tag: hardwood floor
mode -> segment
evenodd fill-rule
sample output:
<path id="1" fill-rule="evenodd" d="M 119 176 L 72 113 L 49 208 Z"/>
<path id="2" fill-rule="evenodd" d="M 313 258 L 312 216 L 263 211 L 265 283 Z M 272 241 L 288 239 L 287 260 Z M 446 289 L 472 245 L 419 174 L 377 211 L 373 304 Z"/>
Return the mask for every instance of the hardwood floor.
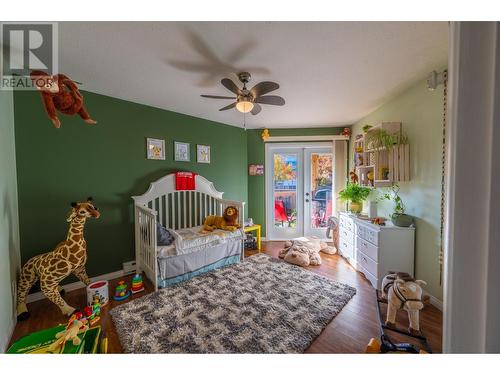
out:
<path id="1" fill-rule="evenodd" d="M 321 254 L 323 262 L 321 266 L 308 267 L 312 271 L 340 282 L 348 284 L 356 288 L 357 293 L 342 310 L 313 342 L 306 352 L 311 353 L 363 353 L 371 337 L 380 337 L 375 300 L 375 291 L 365 277 L 354 270 L 341 256 Z M 17 323 L 10 343 L 29 333 L 68 322 L 66 317 L 62 316 L 58 308 L 45 299 L 28 304 L 31 315 L 29 320 Z M 442 313 L 433 306 L 426 306 L 421 312 L 420 324 L 434 353 L 441 353 L 442 329 Z M 118 336 L 108 311 L 113 307 L 152 292 L 152 286 L 149 281 L 145 280 L 146 291 L 133 296 L 125 301 L 118 302 L 111 299 L 110 304 L 102 309 L 100 324 L 109 340 L 108 353 L 121 353 L 122 351 Z M 64 298 L 70 305 L 83 307 L 86 301 L 85 288 L 66 293 Z M 276 257 L 283 244 L 282 242 L 263 242 L 263 252 Z M 410 340 L 405 335 L 391 334 L 395 341 L 418 343 Z M 403 325 L 407 325 L 407 317 L 404 311 L 399 311 L 397 321 Z M 112 294 L 119 279 L 110 281 L 110 294 Z M 254 255 L 257 251 L 246 251 L 246 256 Z M 124 278 L 130 287 L 131 276 Z"/>

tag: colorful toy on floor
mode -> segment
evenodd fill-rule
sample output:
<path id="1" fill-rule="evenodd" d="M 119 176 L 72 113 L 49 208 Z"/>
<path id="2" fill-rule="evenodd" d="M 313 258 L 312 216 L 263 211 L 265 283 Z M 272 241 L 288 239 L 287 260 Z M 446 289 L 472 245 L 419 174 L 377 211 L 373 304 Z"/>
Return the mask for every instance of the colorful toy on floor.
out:
<path id="1" fill-rule="evenodd" d="M 103 308 L 109 301 L 108 281 L 102 280 L 98 281 L 92 283 L 87 286 L 87 304 L 92 304 L 97 297 L 99 302 Z"/>
<path id="2" fill-rule="evenodd" d="M 128 290 L 127 289 L 127 284 L 125 284 L 125 281 L 121 280 L 118 284 L 115 290 L 114 299 L 114 300 L 119 301 L 127 299 L 131 294 L 132 293 Z"/>
<path id="3" fill-rule="evenodd" d="M 84 267 L 87 259 L 86 244 L 83 232 L 87 218 L 99 218 L 100 214 L 98 210 L 93 204 L 92 198 L 88 197 L 87 202 L 71 203 L 72 210 L 67 220 L 69 227 L 66 239 L 58 244 L 53 251 L 38 255 L 28 260 L 22 268 L 18 282 L 17 301 L 17 314 L 18 320 L 26 320 L 29 316 L 26 304 L 27 294 L 34 283 L 39 279 L 42 292 L 47 298 L 58 306 L 63 314 L 70 315 L 76 310 L 62 299 L 58 288 L 59 282 L 72 273 L 86 285 L 91 284 Z"/>
<path id="4" fill-rule="evenodd" d="M 71 341 L 74 346 L 80 345 L 82 339 L 78 335 L 87 331 L 89 327 L 86 323 L 86 320 L 81 320 L 82 316 L 81 312 L 76 314 L 72 315 L 64 331 L 58 332 L 55 336 L 57 340 L 50 345 L 47 350 L 50 352 L 61 352 L 62 348 L 65 346 L 66 342 Z"/>
<path id="5" fill-rule="evenodd" d="M 86 318 L 88 322 L 91 326 L 98 322 L 100 319 L 101 305 L 99 301 L 98 297 L 96 297 L 91 305 L 85 307 L 84 309 L 84 313 Z"/>
<path id="6" fill-rule="evenodd" d="M 132 294 L 135 294 L 141 292 L 145 290 L 143 284 L 143 280 L 141 275 L 139 274 L 137 274 L 133 277 L 132 282 L 132 286 L 131 290 Z"/>

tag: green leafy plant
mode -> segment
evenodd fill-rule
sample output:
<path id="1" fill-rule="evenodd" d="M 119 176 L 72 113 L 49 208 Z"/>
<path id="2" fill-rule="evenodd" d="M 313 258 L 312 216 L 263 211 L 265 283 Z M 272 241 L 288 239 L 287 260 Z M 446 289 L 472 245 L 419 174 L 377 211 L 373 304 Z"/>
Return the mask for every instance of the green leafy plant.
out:
<path id="1" fill-rule="evenodd" d="M 365 134 L 368 130 L 372 128 L 372 126 L 368 124 L 364 125 L 362 128 L 363 132 L 365 132 Z"/>
<path id="2" fill-rule="evenodd" d="M 348 201 L 356 203 L 359 203 L 367 199 L 370 193 L 371 193 L 371 189 L 348 181 L 346 188 L 339 192 L 339 198 L 343 201 Z"/>
<path id="3" fill-rule="evenodd" d="M 405 214 L 405 206 L 400 196 L 399 197 L 399 192 L 400 188 L 398 184 L 395 184 L 390 187 L 391 191 L 384 194 L 378 197 L 377 200 L 380 201 L 385 200 L 394 201 L 395 204 L 393 216 L 396 215 L 400 215 Z"/>
<path id="4" fill-rule="evenodd" d="M 377 129 L 366 133 L 365 140 L 366 148 L 376 150 L 383 149 L 390 150 L 394 145 L 399 143 L 399 136 L 396 134 L 392 134 L 383 129 Z"/>

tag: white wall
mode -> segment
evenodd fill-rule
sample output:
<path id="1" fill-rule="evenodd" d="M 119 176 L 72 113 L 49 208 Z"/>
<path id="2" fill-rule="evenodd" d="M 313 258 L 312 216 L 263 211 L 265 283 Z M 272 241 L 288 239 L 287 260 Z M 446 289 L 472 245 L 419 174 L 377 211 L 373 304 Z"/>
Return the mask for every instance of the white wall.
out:
<path id="1" fill-rule="evenodd" d="M 0 352 L 4 352 L 9 342 L 11 334 L 15 324 L 15 297 L 12 289 L 16 279 L 20 261 L 18 221 L 17 179 L 16 172 L 14 124 L 13 99 L 12 91 L 0 91 Z"/>
<path id="2" fill-rule="evenodd" d="M 451 27 L 450 52 L 449 130 L 448 137 L 450 146 L 448 155 L 449 165 L 447 176 L 447 216 L 445 265 L 443 350 L 447 353 L 500 353 L 500 162 L 500 22 L 452 22 Z"/>

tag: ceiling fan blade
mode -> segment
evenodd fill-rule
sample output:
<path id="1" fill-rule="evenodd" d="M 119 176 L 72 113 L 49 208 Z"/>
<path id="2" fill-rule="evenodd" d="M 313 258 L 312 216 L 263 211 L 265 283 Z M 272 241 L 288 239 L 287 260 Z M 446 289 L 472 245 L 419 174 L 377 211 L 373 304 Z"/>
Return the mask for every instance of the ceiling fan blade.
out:
<path id="1" fill-rule="evenodd" d="M 229 90 L 238 95 L 242 95 L 242 93 L 241 91 L 236 85 L 233 81 L 227 78 L 225 78 L 221 80 L 221 84 Z"/>
<path id="2" fill-rule="evenodd" d="M 237 98 L 235 97 L 222 96 L 212 95 L 201 95 L 201 97 L 217 99 L 231 99 L 235 100 Z"/>
<path id="3" fill-rule="evenodd" d="M 274 105 L 282 106 L 285 104 L 285 100 L 282 97 L 273 95 L 268 95 L 270 96 L 262 96 L 258 97 L 253 101 L 256 103 Z"/>
<path id="4" fill-rule="evenodd" d="M 222 111 L 230 109 L 235 107 L 237 103 L 238 102 L 235 102 L 231 104 L 224 107 L 218 110 L 221 111 Z"/>
<path id="5" fill-rule="evenodd" d="M 256 115 L 261 112 L 262 107 L 258 104 L 254 102 L 254 106 L 252 110 L 251 111 L 252 115 Z"/>
<path id="6" fill-rule="evenodd" d="M 264 95 L 272 91 L 276 90 L 280 87 L 278 83 L 268 81 L 264 81 L 255 85 L 250 91 L 254 98 Z"/>

